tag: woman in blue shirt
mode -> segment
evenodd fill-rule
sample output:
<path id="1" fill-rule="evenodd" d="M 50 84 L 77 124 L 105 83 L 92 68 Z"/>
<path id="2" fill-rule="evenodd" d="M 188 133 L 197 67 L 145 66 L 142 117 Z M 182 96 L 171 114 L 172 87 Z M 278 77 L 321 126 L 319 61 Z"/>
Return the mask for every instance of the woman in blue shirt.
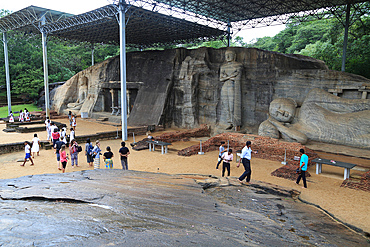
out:
<path id="1" fill-rule="evenodd" d="M 92 152 L 93 154 L 94 160 L 93 165 L 94 163 L 94 169 L 99 169 L 100 167 L 100 154 L 101 150 L 100 147 L 100 143 L 98 139 L 96 142 L 96 144 Z"/>

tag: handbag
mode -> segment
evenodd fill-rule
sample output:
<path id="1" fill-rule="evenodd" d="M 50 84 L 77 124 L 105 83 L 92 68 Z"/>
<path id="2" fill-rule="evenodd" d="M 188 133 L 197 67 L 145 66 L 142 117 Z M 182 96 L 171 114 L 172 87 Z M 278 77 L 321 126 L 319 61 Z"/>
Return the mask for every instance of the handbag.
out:
<path id="1" fill-rule="evenodd" d="M 296 174 L 301 174 L 301 172 L 300 168 L 297 168 L 296 170 Z"/>

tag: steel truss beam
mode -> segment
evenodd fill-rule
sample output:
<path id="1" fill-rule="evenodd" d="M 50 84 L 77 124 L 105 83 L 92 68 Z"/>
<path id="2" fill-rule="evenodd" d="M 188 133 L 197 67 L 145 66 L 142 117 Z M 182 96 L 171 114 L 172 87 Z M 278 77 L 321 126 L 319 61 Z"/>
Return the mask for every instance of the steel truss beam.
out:
<path id="1" fill-rule="evenodd" d="M 214 40 L 226 34 L 224 31 L 170 16 L 150 11 L 139 7 L 126 5 L 125 21 L 127 30 L 126 34 L 127 44 L 136 47 L 144 47 L 191 42 L 197 42 L 205 40 Z M 119 36 L 117 32 L 118 27 L 117 18 L 118 11 L 116 5 L 108 5 L 101 8 L 54 23 L 43 26 L 42 29 L 50 35 L 56 36 L 62 38 L 83 41 L 88 41 L 92 43 L 110 43 L 119 44 Z"/>
<path id="2" fill-rule="evenodd" d="M 72 16 L 72 14 L 56 11 L 35 6 L 30 6 L 23 9 L 10 14 L 0 19 L 0 32 L 6 32 L 12 30 L 18 30 L 28 32 L 33 32 L 38 31 L 41 25 L 41 20 L 44 16 L 45 20 L 45 23 L 50 23 L 57 22 L 65 18 Z"/>

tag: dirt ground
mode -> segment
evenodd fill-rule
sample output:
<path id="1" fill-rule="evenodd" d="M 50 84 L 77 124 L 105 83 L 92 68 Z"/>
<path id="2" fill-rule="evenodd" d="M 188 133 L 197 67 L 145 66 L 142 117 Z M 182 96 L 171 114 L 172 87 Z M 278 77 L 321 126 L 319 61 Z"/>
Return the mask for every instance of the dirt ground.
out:
<path id="1" fill-rule="evenodd" d="M 308 169 L 312 176 L 308 180 L 308 189 L 304 189 L 301 185 L 297 185 L 292 181 L 276 177 L 270 175 L 272 171 L 282 166 L 280 162 L 252 158 L 252 180 L 258 180 L 302 191 L 301 199 L 320 206 L 341 220 L 364 230 L 370 233 L 370 216 L 369 212 L 370 198 L 370 193 L 341 187 L 343 180 L 343 169 L 330 166 L 323 166 L 323 173 L 316 175 L 314 165 Z M 129 144 L 133 142 L 132 135 L 127 142 L 130 152 L 128 164 L 130 170 L 176 174 L 208 174 L 221 177 L 221 169 L 215 170 L 218 155 L 217 151 L 208 152 L 203 155 L 196 155 L 189 157 L 178 156 L 177 152 L 186 147 L 197 144 L 199 140 L 191 140 L 187 142 L 178 142 L 172 143 L 167 154 L 161 154 L 160 147 L 153 152 L 148 150 L 134 151 Z M 11 153 L 0 156 L 0 179 L 13 178 L 30 175 L 53 173 L 59 173 L 55 155 L 52 150 L 40 150 L 40 155 L 34 158 L 35 166 L 31 166 L 29 161 L 23 168 L 17 160 L 24 158 L 24 152 Z M 91 121 L 85 121 L 79 118 L 76 130 L 76 135 L 116 130 L 116 127 Z M 32 139 L 34 133 L 6 133 L 0 130 L 0 143 L 8 143 Z M 121 169 L 118 152 L 121 140 L 100 141 L 103 152 L 107 146 L 111 147 L 114 154 L 114 169 Z M 71 168 L 70 160 L 65 171 L 70 172 L 93 169 L 87 165 L 85 154 L 79 153 L 79 167 Z M 237 163 L 233 160 L 231 168 L 231 176 L 236 178 L 244 172 L 243 166 L 236 168 Z M 359 163 L 364 166 L 370 167 L 370 161 L 365 159 L 359 159 Z M 46 131 L 37 133 L 41 140 L 46 140 Z M 146 136 L 136 136 L 136 142 L 142 139 Z M 59 119 L 55 121 L 67 123 L 67 119 Z M 154 137 L 164 132 L 153 132 Z M 105 169 L 102 159 L 100 168 Z M 5 129 L 5 124 L 0 124 L 1 129 Z M 356 171 L 352 171 L 351 176 L 356 175 Z M 79 144 L 84 147 L 84 142 Z M 319 154 L 325 156 L 324 152 Z"/>

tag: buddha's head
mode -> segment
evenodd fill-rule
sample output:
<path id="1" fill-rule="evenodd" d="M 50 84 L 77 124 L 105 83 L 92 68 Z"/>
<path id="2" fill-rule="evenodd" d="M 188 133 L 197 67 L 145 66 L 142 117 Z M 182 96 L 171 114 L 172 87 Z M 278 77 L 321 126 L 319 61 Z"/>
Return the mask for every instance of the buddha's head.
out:
<path id="1" fill-rule="evenodd" d="M 88 84 L 88 78 L 85 76 L 81 76 L 83 77 L 80 77 L 78 81 L 78 84 L 81 88 L 83 86 L 87 86 Z"/>
<path id="2" fill-rule="evenodd" d="M 230 50 L 226 50 L 225 55 L 225 59 L 227 62 L 231 62 L 236 60 L 236 53 L 234 51 Z"/>
<path id="3" fill-rule="evenodd" d="M 292 121 L 294 117 L 297 105 L 296 103 L 293 99 L 287 98 L 277 98 L 270 103 L 269 112 L 271 117 L 272 117 L 278 121 L 287 123 Z"/>

